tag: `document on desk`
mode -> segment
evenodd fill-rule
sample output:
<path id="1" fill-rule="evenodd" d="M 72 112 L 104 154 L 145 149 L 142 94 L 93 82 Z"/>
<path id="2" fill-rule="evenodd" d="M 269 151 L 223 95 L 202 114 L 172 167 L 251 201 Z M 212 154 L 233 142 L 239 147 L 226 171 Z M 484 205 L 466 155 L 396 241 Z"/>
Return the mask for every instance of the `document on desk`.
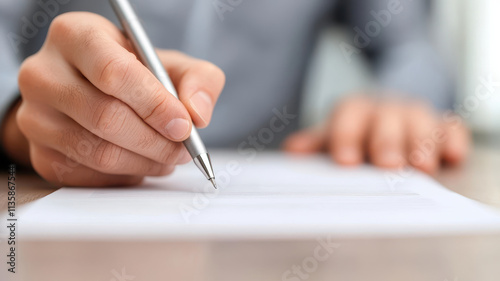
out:
<path id="1" fill-rule="evenodd" d="M 63 188 L 27 206 L 20 218 L 19 237 L 45 239 L 117 239 L 121 238 L 200 239 L 261 239 L 312 238 L 321 235 L 346 236 L 368 236 L 435 235 L 477 232 L 487 233 L 500 231 L 500 213 L 496 210 L 452 192 L 441 186 L 429 177 L 411 169 L 392 171 L 381 170 L 368 165 L 354 168 L 341 167 L 333 163 L 325 156 L 294 156 L 281 153 L 270 153 L 244 154 L 225 152 L 219 152 L 212 155 L 219 189 L 215 191 L 192 163 L 177 168 L 172 175 L 159 178 L 147 178 L 142 185 L 136 187 L 92 188 Z"/>

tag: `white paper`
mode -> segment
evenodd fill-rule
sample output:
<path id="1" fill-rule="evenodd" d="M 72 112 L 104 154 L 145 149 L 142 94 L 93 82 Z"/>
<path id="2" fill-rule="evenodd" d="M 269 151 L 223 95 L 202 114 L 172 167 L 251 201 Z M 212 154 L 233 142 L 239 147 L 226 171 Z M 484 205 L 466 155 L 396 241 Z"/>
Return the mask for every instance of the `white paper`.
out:
<path id="1" fill-rule="evenodd" d="M 243 154 L 224 152 L 211 153 L 219 188 L 216 192 L 192 163 L 180 167 L 170 176 L 159 178 L 148 178 L 141 186 L 122 188 L 63 188 L 29 205 L 21 217 L 19 235 L 24 238 L 51 239 L 87 239 L 152 238 L 168 239 L 247 238 L 307 238 L 321 235 L 346 236 L 454 234 L 476 232 L 500 232 L 500 213 L 496 210 L 461 196 L 446 189 L 427 176 L 413 170 L 385 171 L 368 165 L 355 168 L 340 167 L 325 156 L 294 156 L 278 153 Z"/>

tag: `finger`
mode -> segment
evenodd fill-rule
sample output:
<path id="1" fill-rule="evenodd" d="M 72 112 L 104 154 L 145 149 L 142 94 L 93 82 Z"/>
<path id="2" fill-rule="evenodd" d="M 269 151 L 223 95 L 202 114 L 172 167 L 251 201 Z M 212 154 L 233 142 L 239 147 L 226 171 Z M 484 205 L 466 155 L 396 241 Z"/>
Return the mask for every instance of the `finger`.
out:
<path id="1" fill-rule="evenodd" d="M 165 88 L 147 68 L 129 51 L 114 38 L 116 31 L 111 36 L 108 31 L 96 27 L 96 23 L 82 24 L 76 16 L 75 27 L 67 27 L 72 22 L 66 21 L 55 21 L 52 25 L 52 33 L 64 31 L 67 39 L 61 45 L 59 49 L 67 61 L 78 70 L 97 88 L 103 92 L 122 101 L 135 111 L 139 117 L 161 134 L 174 141 L 183 141 L 189 136 L 191 129 L 191 117 L 183 104 L 169 92 Z"/>
<path id="2" fill-rule="evenodd" d="M 186 148 L 186 147 L 183 146 L 181 149 L 181 151 L 178 158 L 176 162 L 176 164 L 180 165 L 189 163 L 190 162 L 193 160 L 190 154 Z"/>
<path id="3" fill-rule="evenodd" d="M 409 107 L 407 111 L 408 113 L 407 123 L 408 131 L 408 149 L 409 147 L 408 157 L 409 163 L 415 167 L 427 173 L 432 174 L 436 172 L 439 166 L 440 145 L 432 138 L 436 131 L 442 130 L 441 126 L 437 122 L 433 111 L 427 105 L 418 104 Z"/>
<path id="4" fill-rule="evenodd" d="M 396 168 L 404 165 L 406 156 L 405 149 L 405 126 L 403 117 L 404 113 L 400 104 L 389 102 L 384 102 L 376 107 L 376 111 L 372 127 L 370 131 L 370 135 L 368 143 L 368 150 L 371 162 L 378 166 L 389 168 Z"/>
<path id="5" fill-rule="evenodd" d="M 86 80 L 78 76 L 70 66 L 63 62 L 58 62 L 56 57 L 53 60 L 41 63 L 33 63 L 29 60 L 24 63 L 19 80 L 30 80 L 30 83 L 23 83 L 23 93 L 32 93 L 29 99 L 49 105 L 68 116 L 92 133 L 116 145 L 163 164 L 174 164 L 179 163 L 180 159 L 184 159 L 187 152 L 183 152 L 183 144 L 171 141 L 160 134 L 149 126 L 128 106 L 120 100 L 102 93 Z M 55 81 L 53 77 L 59 77 Z"/>
<path id="6" fill-rule="evenodd" d="M 448 163 L 455 165 L 462 163 L 466 158 L 468 154 L 469 150 L 470 142 L 470 135 L 469 130 L 465 126 L 462 120 L 458 116 L 454 116 L 456 122 L 448 122 L 444 124 L 444 126 L 447 136 L 446 141 L 442 147 L 442 151 L 443 159 Z"/>
<path id="7" fill-rule="evenodd" d="M 327 145 L 331 155 L 338 163 L 348 165 L 353 165 L 361 163 L 364 157 L 364 143 L 370 123 L 370 119 L 372 115 L 373 105 L 372 101 L 364 97 L 356 97 L 348 100 L 342 103 L 333 114 L 329 128 L 330 135 L 328 144 Z"/>
<path id="8" fill-rule="evenodd" d="M 177 51 L 159 51 L 159 56 L 178 91 L 179 97 L 189 112 L 195 125 L 201 128 L 206 127 L 210 122 L 214 107 L 219 96 L 224 86 L 225 80 L 225 76 L 223 71 L 212 63 L 206 61 L 195 59 Z"/>
<path id="9" fill-rule="evenodd" d="M 70 37 L 76 35 L 78 31 L 86 33 L 91 33 L 96 30 L 102 31 L 113 40 L 131 52 L 135 51 L 130 41 L 124 36 L 122 31 L 114 24 L 106 18 L 97 14 L 89 12 L 68 12 L 59 15 L 52 21 L 48 31 L 46 44 L 42 47 L 50 47 L 51 43 L 64 47 L 74 46 L 74 42 L 67 41 Z M 84 37 L 84 34 L 79 34 Z"/>
<path id="10" fill-rule="evenodd" d="M 69 163 L 64 155 L 56 151 L 49 148 L 33 144 L 30 144 L 30 154 L 33 167 L 43 178 L 57 186 L 127 186 L 139 184 L 142 180 L 143 177 L 126 175 L 113 175 L 101 173 L 82 165 L 75 166 Z"/>
<path id="11" fill-rule="evenodd" d="M 326 140 L 326 126 L 319 127 L 311 128 L 302 130 L 287 137 L 283 145 L 284 150 L 289 152 L 298 153 L 302 153 L 306 154 L 319 152 L 325 148 Z"/>
<path id="12" fill-rule="evenodd" d="M 26 114 L 20 113 L 19 123 L 26 136 L 38 144 L 57 151 L 70 159 L 99 172 L 107 174 L 112 174 L 146 176 L 160 176 L 170 174 L 173 170 L 173 165 L 164 165 L 129 151 L 104 140 L 94 135 L 69 118 L 45 106 L 37 105 L 27 103 L 19 110 L 33 112 L 37 112 L 36 116 L 33 114 Z"/>

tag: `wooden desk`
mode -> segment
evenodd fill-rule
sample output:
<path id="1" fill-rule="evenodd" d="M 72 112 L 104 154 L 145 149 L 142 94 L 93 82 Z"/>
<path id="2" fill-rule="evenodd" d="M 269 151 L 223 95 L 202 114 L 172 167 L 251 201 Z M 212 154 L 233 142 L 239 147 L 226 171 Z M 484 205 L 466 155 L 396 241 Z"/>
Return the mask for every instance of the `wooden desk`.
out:
<path id="1" fill-rule="evenodd" d="M 104 280 L 212 280 L 216 281 L 233 280 L 285 280 L 283 273 L 311 258 L 315 248 L 319 245 L 317 241 L 110 241 L 25 241 L 19 247 L 18 272 L 13 280 L 73 280 Z M 341 245 L 331 253 L 325 261 L 317 262 L 317 268 L 310 273 L 302 269 L 302 278 L 291 274 L 288 280 L 331 280 L 402 281 L 411 280 L 440 281 L 500 281 L 500 235 L 387 238 L 358 239 L 348 238 L 334 240 Z M 490 205 L 500 208 L 500 149 L 491 149 L 483 147 L 475 147 L 470 159 L 463 167 L 444 170 L 437 175 L 438 181 L 455 192 Z M 17 185 L 17 202 L 23 204 L 50 194 L 56 190 L 34 175 L 18 174 Z M 2 209 L 6 208 L 6 192 L 2 192 L 0 198 Z M 7 273 L 4 264 L 1 269 L 0 277 Z M 120 278 L 122 269 L 127 276 Z"/>

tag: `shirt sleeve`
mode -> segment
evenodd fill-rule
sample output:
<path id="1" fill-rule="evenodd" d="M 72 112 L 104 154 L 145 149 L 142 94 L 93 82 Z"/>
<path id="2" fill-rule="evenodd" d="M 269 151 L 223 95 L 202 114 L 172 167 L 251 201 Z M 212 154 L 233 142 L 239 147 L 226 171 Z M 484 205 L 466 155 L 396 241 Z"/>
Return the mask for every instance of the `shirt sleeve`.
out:
<path id="1" fill-rule="evenodd" d="M 420 98 L 428 101 L 438 108 L 445 109 L 451 107 L 454 99 L 455 85 L 452 73 L 431 43 L 428 23 L 430 6 L 429 1 L 389 0 L 348 0 L 344 2 L 346 9 L 346 20 L 354 33 L 353 46 L 366 53 L 373 67 L 376 83 L 382 92 L 396 93 L 403 96 Z"/>
<path id="2" fill-rule="evenodd" d="M 7 114 L 14 102 L 19 98 L 19 94 L 17 78 L 20 64 L 20 56 L 22 45 L 30 40 L 26 38 L 23 38 L 18 29 L 19 23 L 29 7 L 29 1 L 14 1 L 0 0 L 0 125 L 3 124 Z M 0 165 L 7 165 L 8 160 L 0 144 L 0 157 L 1 155 Z"/>
<path id="3" fill-rule="evenodd" d="M 17 78 L 20 62 L 18 54 L 22 43 L 29 39 L 23 38 L 17 29 L 18 23 L 22 17 L 23 9 L 26 6 L 24 1 L 4 1 L 0 0 L 0 121 L 2 123 L 9 109 L 13 103 L 19 96 Z"/>

